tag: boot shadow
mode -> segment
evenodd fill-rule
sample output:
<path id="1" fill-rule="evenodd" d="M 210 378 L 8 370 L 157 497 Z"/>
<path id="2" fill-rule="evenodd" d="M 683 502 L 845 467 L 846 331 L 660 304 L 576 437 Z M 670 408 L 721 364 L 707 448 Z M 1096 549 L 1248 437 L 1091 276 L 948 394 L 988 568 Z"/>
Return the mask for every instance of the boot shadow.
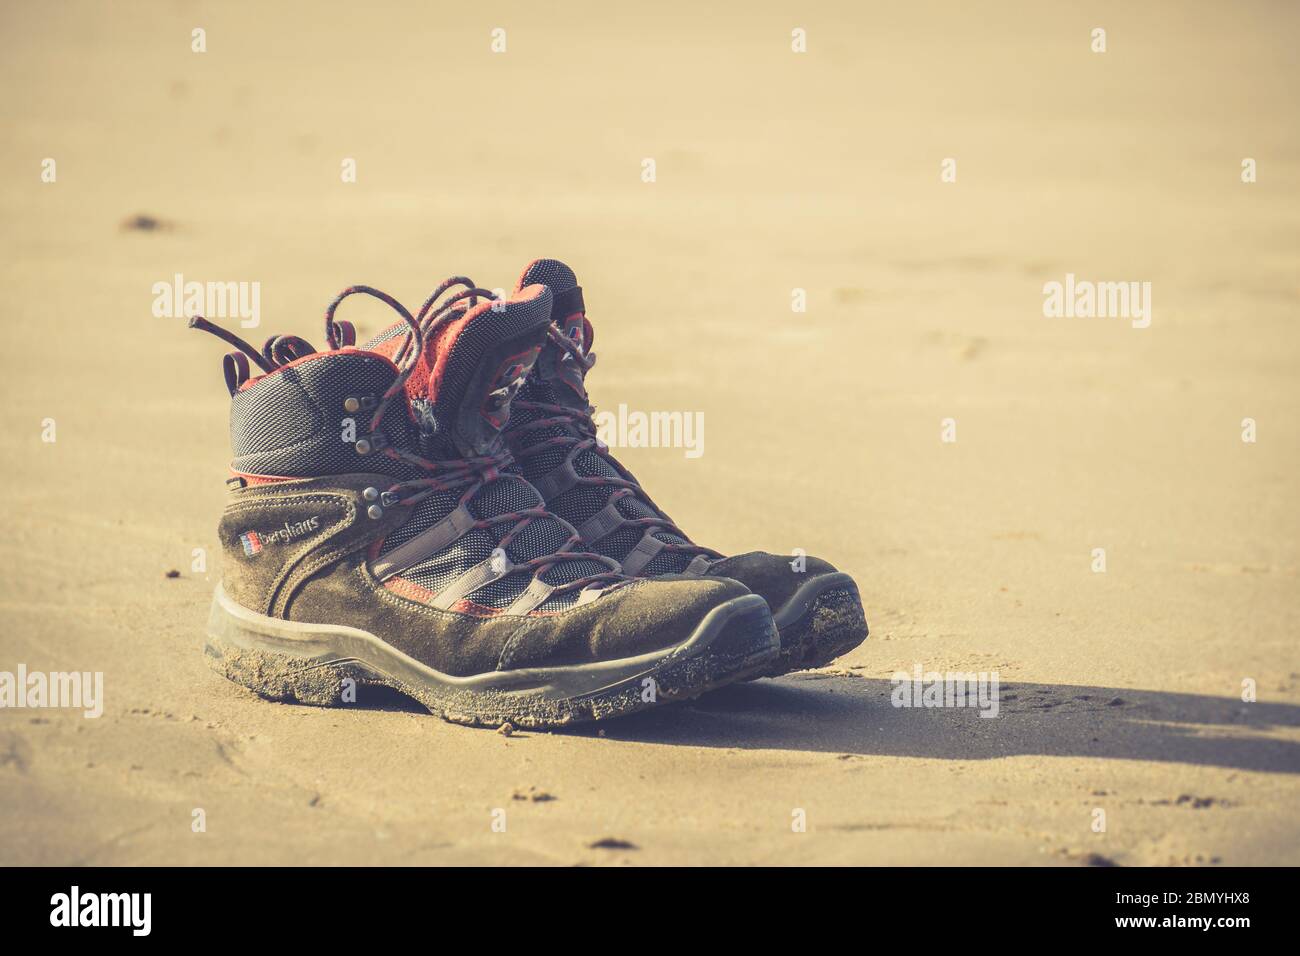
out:
<path id="1" fill-rule="evenodd" d="M 1092 686 L 1002 683 L 997 717 L 985 718 L 974 708 L 905 708 L 892 706 L 890 680 L 812 673 L 730 686 L 696 700 L 662 707 L 569 732 L 629 741 L 739 749 L 775 749 L 844 754 L 975 760 L 1020 755 L 1073 756 L 1186 763 L 1256 771 L 1300 773 L 1300 743 L 1268 735 L 1278 729 L 1300 727 L 1300 706 L 1267 702 L 1246 703 L 1232 698 Z"/>

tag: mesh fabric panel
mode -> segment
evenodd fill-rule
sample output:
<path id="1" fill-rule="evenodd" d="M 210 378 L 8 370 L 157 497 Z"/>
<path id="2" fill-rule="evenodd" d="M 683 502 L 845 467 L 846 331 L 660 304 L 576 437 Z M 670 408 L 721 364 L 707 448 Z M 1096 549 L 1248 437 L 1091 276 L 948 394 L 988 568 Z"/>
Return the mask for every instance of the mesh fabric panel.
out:
<path id="1" fill-rule="evenodd" d="M 461 495 L 461 491 L 453 490 L 444 492 L 438 492 L 421 501 L 402 525 L 390 532 L 381 547 L 380 554 L 384 555 L 416 537 L 446 517 L 456 505 Z"/>
<path id="2" fill-rule="evenodd" d="M 416 476 L 416 470 L 375 450 L 363 456 L 356 451 L 354 442 L 344 441 L 344 419 L 353 419 L 357 439 L 365 436 L 371 412 L 347 413 L 342 405 L 347 397 L 381 397 L 397 375 L 390 364 L 378 357 L 355 351 L 322 353 L 311 359 L 267 375 L 234 396 L 231 405 L 230 427 L 234 469 L 243 472 L 291 477 L 312 477 L 369 471 L 405 478 Z M 400 397 L 390 403 L 381 422 L 381 431 L 391 444 L 408 447 L 414 437 L 404 404 Z"/>
<path id="3" fill-rule="evenodd" d="M 580 484 L 551 499 L 546 506 L 550 511 L 577 527 L 603 509 L 617 490 L 617 486 Z M 607 536 L 591 549 L 620 561 L 624 560 L 642 538 L 645 529 L 621 529 Z M 622 478 L 616 467 L 595 449 L 586 449 L 574 457 L 574 469 L 581 477 Z M 558 445 L 534 456 L 524 456 L 522 465 L 523 473 L 531 479 L 539 479 L 560 465 L 568 454 L 569 447 Z M 649 576 L 681 572 L 694 557 L 689 553 L 667 551 L 659 554 L 649 563 L 643 573 Z M 520 392 L 520 400 L 543 403 L 556 403 L 554 390 L 535 373 Z M 658 513 L 648 504 L 634 495 L 621 498 L 616 506 L 620 514 L 630 519 L 656 517 Z M 560 425 L 529 430 L 526 435 L 524 449 L 540 441 L 574 433 Z M 527 424 L 541 417 L 530 409 L 521 409 L 511 416 L 510 429 Z M 651 536 L 666 543 L 687 545 L 691 543 L 681 536 L 655 529 Z"/>
<path id="4" fill-rule="evenodd" d="M 557 294 L 565 292 L 576 286 L 576 277 L 572 269 L 563 263 L 553 259 L 541 259 L 529 264 L 524 271 L 518 283 L 518 288 L 523 288 L 531 284 L 544 284 Z"/>

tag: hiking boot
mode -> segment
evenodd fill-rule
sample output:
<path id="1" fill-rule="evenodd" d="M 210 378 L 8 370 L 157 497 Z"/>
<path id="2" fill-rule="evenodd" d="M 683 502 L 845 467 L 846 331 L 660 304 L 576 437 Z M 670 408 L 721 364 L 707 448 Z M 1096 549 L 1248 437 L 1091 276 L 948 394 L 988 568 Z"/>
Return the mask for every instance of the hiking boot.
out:
<path id="1" fill-rule="evenodd" d="M 225 562 L 207 626 L 207 660 L 219 673 L 267 698 L 323 705 L 353 703 L 359 684 L 396 688 L 448 720 L 468 724 L 543 727 L 608 717 L 691 696 L 765 668 L 778 652 L 778 638 L 764 601 L 736 582 L 683 578 L 636 582 L 620 573 L 616 560 L 580 548 L 574 529 L 546 511 L 539 494 L 511 466 L 501 433 L 511 405 L 548 334 L 552 295 L 543 285 L 530 285 L 501 303 L 463 279 L 443 285 L 467 287 L 440 304 L 436 294 L 415 318 L 395 300 L 366 286 L 346 290 L 326 311 L 327 348 L 319 352 L 299 337 L 273 337 L 262 351 L 197 317 L 190 323 L 218 335 L 239 349 L 224 359 L 231 394 L 232 492 L 219 526 Z M 356 348 L 352 326 L 332 318 L 340 301 L 357 291 L 378 297 L 402 314 L 397 329 L 366 348 Z"/>
<path id="2" fill-rule="evenodd" d="M 557 260 L 540 259 L 528 265 L 519 281 L 520 289 L 538 281 L 549 286 L 553 294 L 553 328 L 514 404 L 505 435 L 525 476 L 543 495 L 548 509 L 574 526 L 588 550 L 618 559 L 625 574 L 644 579 L 670 575 L 710 579 L 733 578 L 768 601 L 781 635 L 781 653 L 762 676 L 777 676 L 791 671 L 823 666 L 862 643 L 869 633 L 854 579 L 819 558 L 754 552 L 728 557 L 694 543 L 653 502 L 632 475 L 597 437 L 584 380 L 596 357 L 590 351 L 593 333 L 573 270 Z"/>

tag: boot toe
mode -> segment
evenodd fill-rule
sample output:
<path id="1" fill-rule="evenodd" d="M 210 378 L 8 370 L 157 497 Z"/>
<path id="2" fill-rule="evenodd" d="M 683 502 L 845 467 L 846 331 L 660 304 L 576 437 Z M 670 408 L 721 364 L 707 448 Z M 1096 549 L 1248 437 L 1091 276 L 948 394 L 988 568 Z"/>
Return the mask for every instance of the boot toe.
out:
<path id="1" fill-rule="evenodd" d="M 541 615 L 531 618 L 510 641 L 501 655 L 502 669 L 596 663 L 663 651 L 690 640 L 713 610 L 751 592 L 735 580 L 673 577 L 635 581 L 580 607 L 552 615 Z"/>
<path id="2" fill-rule="evenodd" d="M 812 556 L 796 557 L 756 551 L 726 558 L 710 565 L 708 575 L 734 579 L 765 599 L 775 615 L 810 580 L 824 575 L 837 573 L 836 568 L 827 561 Z"/>

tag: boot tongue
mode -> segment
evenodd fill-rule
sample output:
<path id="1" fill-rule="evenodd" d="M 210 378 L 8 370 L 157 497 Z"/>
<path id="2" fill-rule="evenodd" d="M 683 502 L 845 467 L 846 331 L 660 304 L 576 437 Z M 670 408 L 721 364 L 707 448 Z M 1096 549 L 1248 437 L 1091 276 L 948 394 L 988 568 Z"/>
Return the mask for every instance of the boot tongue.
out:
<path id="1" fill-rule="evenodd" d="M 499 453 L 503 446 L 501 432 L 510 416 L 511 403 L 538 359 L 550 322 L 552 295 L 544 285 L 530 284 L 502 300 L 481 302 L 456 314 L 426 344 L 423 357 L 411 378 L 412 406 L 421 427 L 423 444 L 438 457 L 472 457 Z"/>
<path id="2" fill-rule="evenodd" d="M 543 285 L 524 286 L 502 301 L 482 300 L 476 305 L 460 304 L 429 340 L 405 386 L 411 415 L 419 430 L 419 453 L 433 460 L 494 455 L 503 448 L 500 433 L 509 418 L 511 403 L 537 360 L 549 326 L 552 296 Z M 394 359 L 410 328 L 399 322 L 369 341 L 364 348 Z"/>
<path id="3" fill-rule="evenodd" d="M 538 259 L 529 264 L 523 271 L 516 288 L 521 289 L 535 283 L 545 284 L 553 294 L 551 321 L 576 348 L 581 356 L 588 356 L 593 340 L 593 329 L 586 317 L 581 287 L 577 283 L 573 269 L 555 259 Z M 584 381 L 587 365 L 557 343 L 548 339 L 543 347 L 528 384 L 529 398 L 561 404 L 586 411 L 589 403 Z"/>

